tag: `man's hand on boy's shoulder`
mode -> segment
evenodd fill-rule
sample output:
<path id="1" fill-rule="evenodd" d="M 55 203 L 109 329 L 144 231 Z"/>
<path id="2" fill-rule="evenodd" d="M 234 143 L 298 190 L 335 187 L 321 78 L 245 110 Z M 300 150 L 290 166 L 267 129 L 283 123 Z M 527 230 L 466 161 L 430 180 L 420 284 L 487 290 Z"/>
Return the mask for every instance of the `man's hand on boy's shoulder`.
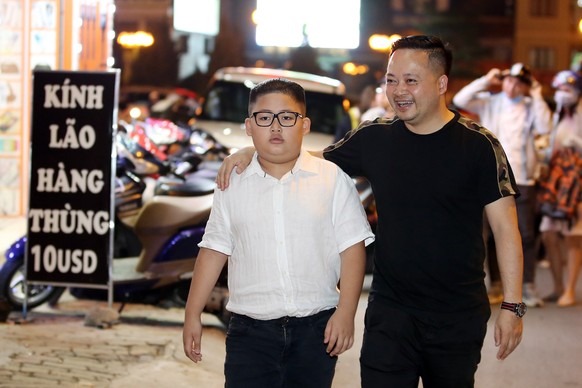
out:
<path id="1" fill-rule="evenodd" d="M 236 168 L 237 174 L 241 174 L 248 166 L 252 160 L 255 151 L 254 147 L 245 147 L 225 158 L 219 169 L 216 181 L 218 188 L 222 190 L 228 189 L 231 173 Z"/>

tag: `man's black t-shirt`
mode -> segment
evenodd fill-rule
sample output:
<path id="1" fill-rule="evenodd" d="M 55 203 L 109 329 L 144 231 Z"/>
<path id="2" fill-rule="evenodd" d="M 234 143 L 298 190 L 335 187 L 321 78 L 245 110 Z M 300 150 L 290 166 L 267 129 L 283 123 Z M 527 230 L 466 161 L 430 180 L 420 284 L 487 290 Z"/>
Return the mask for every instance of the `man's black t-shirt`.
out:
<path id="1" fill-rule="evenodd" d="M 375 264 L 371 295 L 411 310 L 429 312 L 452 313 L 488 307 L 483 268 L 485 253 L 482 234 L 483 207 L 501 197 L 518 194 L 515 181 L 503 149 L 493 134 L 476 123 L 455 113 L 455 117 L 441 129 L 429 135 L 418 135 L 407 129 L 403 121 L 379 119 L 364 123 L 339 142 L 324 150 L 324 157 L 340 166 L 345 172 L 353 176 L 364 176 L 370 181 L 375 197 L 379 220 L 376 231 Z"/>

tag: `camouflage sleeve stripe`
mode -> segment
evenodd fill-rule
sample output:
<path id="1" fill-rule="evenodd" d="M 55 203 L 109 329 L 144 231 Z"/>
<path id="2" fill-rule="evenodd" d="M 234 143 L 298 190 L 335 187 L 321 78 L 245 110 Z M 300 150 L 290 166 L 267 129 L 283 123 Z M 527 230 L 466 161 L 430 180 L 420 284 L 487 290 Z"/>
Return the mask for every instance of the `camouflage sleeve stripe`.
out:
<path id="1" fill-rule="evenodd" d="M 470 130 L 477 132 L 485 137 L 491 145 L 495 155 L 497 167 L 497 178 L 499 191 L 502 197 L 518 194 L 511 183 L 509 167 L 505 153 L 499 141 L 490 131 L 471 120 L 462 116 L 461 116 L 458 122 Z"/>
<path id="2" fill-rule="evenodd" d="M 361 122 L 358 126 L 350 131 L 341 139 L 337 142 L 325 148 L 323 152 L 328 152 L 336 149 L 340 147 L 348 141 L 356 133 L 362 129 L 372 125 L 379 124 L 388 124 L 394 122 L 399 118 L 392 118 L 390 119 L 382 117 L 378 117 L 378 118 Z"/>

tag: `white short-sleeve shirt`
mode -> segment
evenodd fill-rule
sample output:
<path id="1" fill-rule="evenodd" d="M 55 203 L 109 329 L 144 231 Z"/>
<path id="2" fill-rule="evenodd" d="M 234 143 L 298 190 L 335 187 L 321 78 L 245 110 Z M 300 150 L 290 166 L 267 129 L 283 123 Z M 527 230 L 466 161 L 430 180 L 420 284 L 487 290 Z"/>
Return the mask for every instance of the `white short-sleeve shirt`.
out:
<path id="1" fill-rule="evenodd" d="M 203 240 L 198 246 L 221 252 L 229 256 L 228 269 L 229 300 L 226 308 L 232 312 L 246 315 L 256 319 L 273 319 L 285 316 L 304 317 L 337 306 L 339 295 L 337 285 L 340 274 L 340 252 L 361 241 L 369 244 L 375 240 L 352 179 L 333 163 L 314 157 L 302 149 L 300 156 L 292 170 L 279 180 L 265 173 L 259 165 L 256 153 L 248 168 L 240 175 L 233 172 L 228 190 L 215 190 L 213 207 Z"/>

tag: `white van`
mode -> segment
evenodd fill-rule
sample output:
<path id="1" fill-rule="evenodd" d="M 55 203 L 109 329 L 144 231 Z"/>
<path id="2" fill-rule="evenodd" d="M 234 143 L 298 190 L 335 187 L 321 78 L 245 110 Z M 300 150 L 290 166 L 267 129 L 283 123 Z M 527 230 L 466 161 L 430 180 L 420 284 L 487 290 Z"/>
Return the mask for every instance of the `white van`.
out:
<path id="1" fill-rule="evenodd" d="M 199 115 L 191 127 L 203 129 L 213 135 L 219 143 L 229 148 L 233 151 L 252 144 L 252 140 L 245 132 L 244 121 L 248 114 L 248 103 L 250 89 L 258 83 L 266 79 L 275 78 L 285 78 L 297 82 L 305 89 L 307 106 L 307 115 L 312 121 L 310 133 L 304 138 L 303 145 L 306 150 L 321 150 L 332 143 L 335 131 L 344 114 L 345 87 L 343 83 L 336 79 L 305 73 L 285 70 L 261 68 L 235 67 L 221 68 L 216 72 L 210 82 L 201 105 Z"/>

